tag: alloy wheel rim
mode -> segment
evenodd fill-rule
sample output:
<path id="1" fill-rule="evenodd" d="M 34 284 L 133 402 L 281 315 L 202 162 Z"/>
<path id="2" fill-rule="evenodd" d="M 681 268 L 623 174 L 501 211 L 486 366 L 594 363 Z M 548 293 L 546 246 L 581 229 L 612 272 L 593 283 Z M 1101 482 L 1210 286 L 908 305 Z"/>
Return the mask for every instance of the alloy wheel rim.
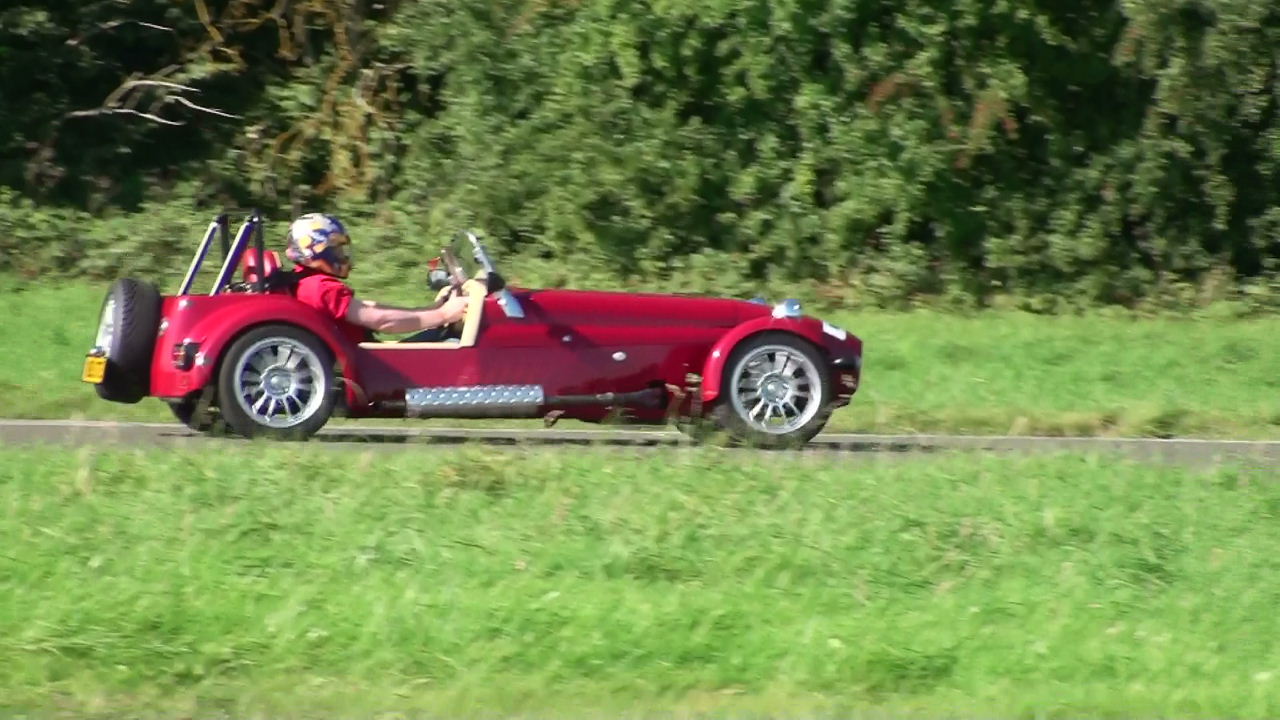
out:
<path id="1" fill-rule="evenodd" d="M 309 347 L 289 338 L 273 337 L 258 341 L 241 355 L 234 382 L 235 397 L 240 407 L 258 424 L 274 428 L 287 428 L 296 426 L 313 416 L 323 401 L 327 383 L 319 357 Z"/>
<path id="2" fill-rule="evenodd" d="M 794 348 L 783 345 L 768 345 L 756 349 L 741 359 L 733 369 L 731 399 L 734 410 L 752 429 L 771 434 L 784 434 L 795 431 L 806 425 L 818 412 L 822 399 L 818 371 L 813 362 L 804 354 Z"/>

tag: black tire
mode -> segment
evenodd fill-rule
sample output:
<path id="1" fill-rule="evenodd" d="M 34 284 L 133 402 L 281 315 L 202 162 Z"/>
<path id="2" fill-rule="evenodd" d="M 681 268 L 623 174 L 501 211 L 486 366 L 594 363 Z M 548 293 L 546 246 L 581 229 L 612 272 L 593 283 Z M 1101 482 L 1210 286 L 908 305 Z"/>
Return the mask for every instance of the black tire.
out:
<path id="1" fill-rule="evenodd" d="M 699 440 L 717 440 L 722 444 L 770 448 L 794 448 L 807 443 L 824 428 L 834 410 L 831 376 L 828 358 L 808 341 L 791 333 L 769 332 L 747 338 L 732 350 L 726 362 L 721 382 L 721 393 L 708 409 L 707 416 L 709 423 L 697 423 L 686 431 Z M 794 396 L 790 406 L 797 408 L 796 427 L 778 432 L 765 430 L 753 420 L 743 401 L 735 404 L 734 399 L 744 362 L 753 362 L 752 358 L 767 357 L 770 350 L 784 352 L 798 363 L 797 373 L 803 372 L 809 381 L 800 387 L 790 388 L 789 392 L 809 392 L 802 406 L 797 402 L 802 399 Z M 759 401 L 764 404 L 762 396 L 756 396 Z"/>
<path id="2" fill-rule="evenodd" d="M 208 433 L 214 431 L 215 427 L 220 424 L 220 419 L 216 408 L 210 407 L 204 413 L 196 414 L 201 394 L 197 393 L 177 400 L 172 400 L 167 403 L 176 419 L 190 429 L 197 432 Z"/>
<path id="3" fill-rule="evenodd" d="M 98 395 L 105 400 L 130 404 L 136 403 L 149 394 L 151 362 L 156 340 L 161 304 L 160 294 L 153 284 L 132 278 L 123 278 L 114 282 L 104 298 L 100 311 L 99 336 L 106 330 L 108 319 L 112 324 L 113 330 L 103 349 L 107 357 L 107 365 L 103 381 L 95 386 Z"/>
<path id="4" fill-rule="evenodd" d="M 336 402 L 334 362 L 329 348 L 311 333 L 291 325 L 274 324 L 253 329 L 234 341 L 222 357 L 218 374 L 218 406 L 222 418 L 235 433 L 245 437 L 262 437 L 281 440 L 305 440 L 321 429 L 332 415 Z M 255 373 L 250 364 L 258 353 L 281 347 L 290 347 L 290 360 L 295 352 L 301 359 L 293 370 L 281 364 L 265 366 L 256 381 L 251 379 Z M 292 384 L 289 394 L 278 397 L 266 390 L 272 371 L 286 377 L 285 382 Z M 305 364 L 310 384 L 305 403 L 291 393 L 302 393 L 303 377 L 299 369 Z M 278 403 L 289 412 L 291 419 L 280 418 L 274 411 Z M 295 416 L 288 401 L 291 396 L 297 401 L 299 411 Z M 271 403 L 258 412 L 253 409 L 258 401 Z M 254 394 L 251 388 L 255 382 L 261 386 L 262 394 Z M 287 421 L 287 425 L 273 424 Z"/>

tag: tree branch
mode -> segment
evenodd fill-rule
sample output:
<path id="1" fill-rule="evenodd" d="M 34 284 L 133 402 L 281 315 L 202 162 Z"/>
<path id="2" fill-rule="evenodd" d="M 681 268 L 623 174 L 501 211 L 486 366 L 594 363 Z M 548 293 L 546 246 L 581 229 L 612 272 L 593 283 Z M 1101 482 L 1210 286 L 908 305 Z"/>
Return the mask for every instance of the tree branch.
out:
<path id="1" fill-rule="evenodd" d="M 131 79 L 123 83 L 113 91 L 103 102 L 103 106 L 112 106 L 118 104 L 119 100 L 130 90 L 136 87 L 157 87 L 192 92 L 200 92 L 195 88 L 171 82 L 147 79 Z"/>
<path id="2" fill-rule="evenodd" d="M 98 23 L 95 28 L 77 37 L 66 39 L 65 44 L 72 47 L 78 46 L 91 37 L 101 32 L 107 31 L 123 25 L 136 25 L 150 29 L 172 33 L 176 33 L 175 29 L 170 27 L 148 22 L 136 20 L 114 20 L 106 22 Z"/>
<path id="3" fill-rule="evenodd" d="M 94 109 L 75 111 L 66 114 L 64 117 L 69 118 L 73 118 L 117 114 L 128 114 L 138 116 L 159 123 L 172 126 L 184 125 L 184 122 L 169 120 L 152 114 L 139 111 L 128 108 L 115 108 L 102 107 Z"/>
<path id="4" fill-rule="evenodd" d="M 105 98 L 100 107 L 67 113 L 63 118 L 72 118 L 119 114 L 133 115 L 158 123 L 171 126 L 184 125 L 183 121 L 164 118 L 157 114 L 163 106 L 175 102 L 197 111 L 228 118 L 237 119 L 241 117 L 215 108 L 200 105 L 179 94 L 183 92 L 200 93 L 197 88 L 178 83 L 148 78 L 135 78 L 124 81 Z M 144 97 L 142 93 L 133 91 L 140 88 L 156 89 L 158 93 L 146 111 L 136 109 Z"/>
<path id="5" fill-rule="evenodd" d="M 164 102 L 177 102 L 193 109 L 215 115 L 228 118 L 237 119 L 242 119 L 243 116 L 233 114 L 223 111 L 199 105 L 188 100 L 184 97 L 178 96 L 167 96 Z"/>

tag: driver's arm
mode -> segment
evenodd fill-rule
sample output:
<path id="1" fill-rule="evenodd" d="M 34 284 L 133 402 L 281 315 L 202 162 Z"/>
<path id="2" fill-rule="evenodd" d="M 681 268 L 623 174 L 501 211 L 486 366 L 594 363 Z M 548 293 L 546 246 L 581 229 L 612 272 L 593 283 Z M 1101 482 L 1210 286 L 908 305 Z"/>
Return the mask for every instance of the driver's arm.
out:
<path id="1" fill-rule="evenodd" d="M 362 301 L 358 298 L 352 298 L 346 313 L 346 319 L 352 323 L 375 331 L 394 334 L 414 332 L 437 327 L 459 321 L 463 318 L 469 304 L 468 297 L 454 295 L 438 307 L 413 309 L 379 305 L 375 303 Z"/>

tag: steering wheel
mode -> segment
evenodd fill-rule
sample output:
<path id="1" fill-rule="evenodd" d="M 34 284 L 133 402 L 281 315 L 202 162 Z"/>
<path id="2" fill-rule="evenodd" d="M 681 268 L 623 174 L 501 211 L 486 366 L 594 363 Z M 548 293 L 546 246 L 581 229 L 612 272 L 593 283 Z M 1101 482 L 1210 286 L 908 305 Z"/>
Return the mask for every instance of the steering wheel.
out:
<path id="1" fill-rule="evenodd" d="M 447 247 L 442 249 L 441 257 L 446 268 L 446 273 L 449 284 L 441 289 L 437 294 L 436 299 L 437 306 L 445 302 L 453 295 L 463 296 L 464 287 L 468 279 L 462 266 L 452 251 Z M 460 336 L 465 322 L 465 318 L 445 326 L 449 336 Z"/>
<path id="2" fill-rule="evenodd" d="M 441 256 L 445 264 L 449 277 L 451 288 L 461 293 L 463 286 L 468 279 L 462 265 L 452 251 L 447 247 L 442 249 Z"/>

